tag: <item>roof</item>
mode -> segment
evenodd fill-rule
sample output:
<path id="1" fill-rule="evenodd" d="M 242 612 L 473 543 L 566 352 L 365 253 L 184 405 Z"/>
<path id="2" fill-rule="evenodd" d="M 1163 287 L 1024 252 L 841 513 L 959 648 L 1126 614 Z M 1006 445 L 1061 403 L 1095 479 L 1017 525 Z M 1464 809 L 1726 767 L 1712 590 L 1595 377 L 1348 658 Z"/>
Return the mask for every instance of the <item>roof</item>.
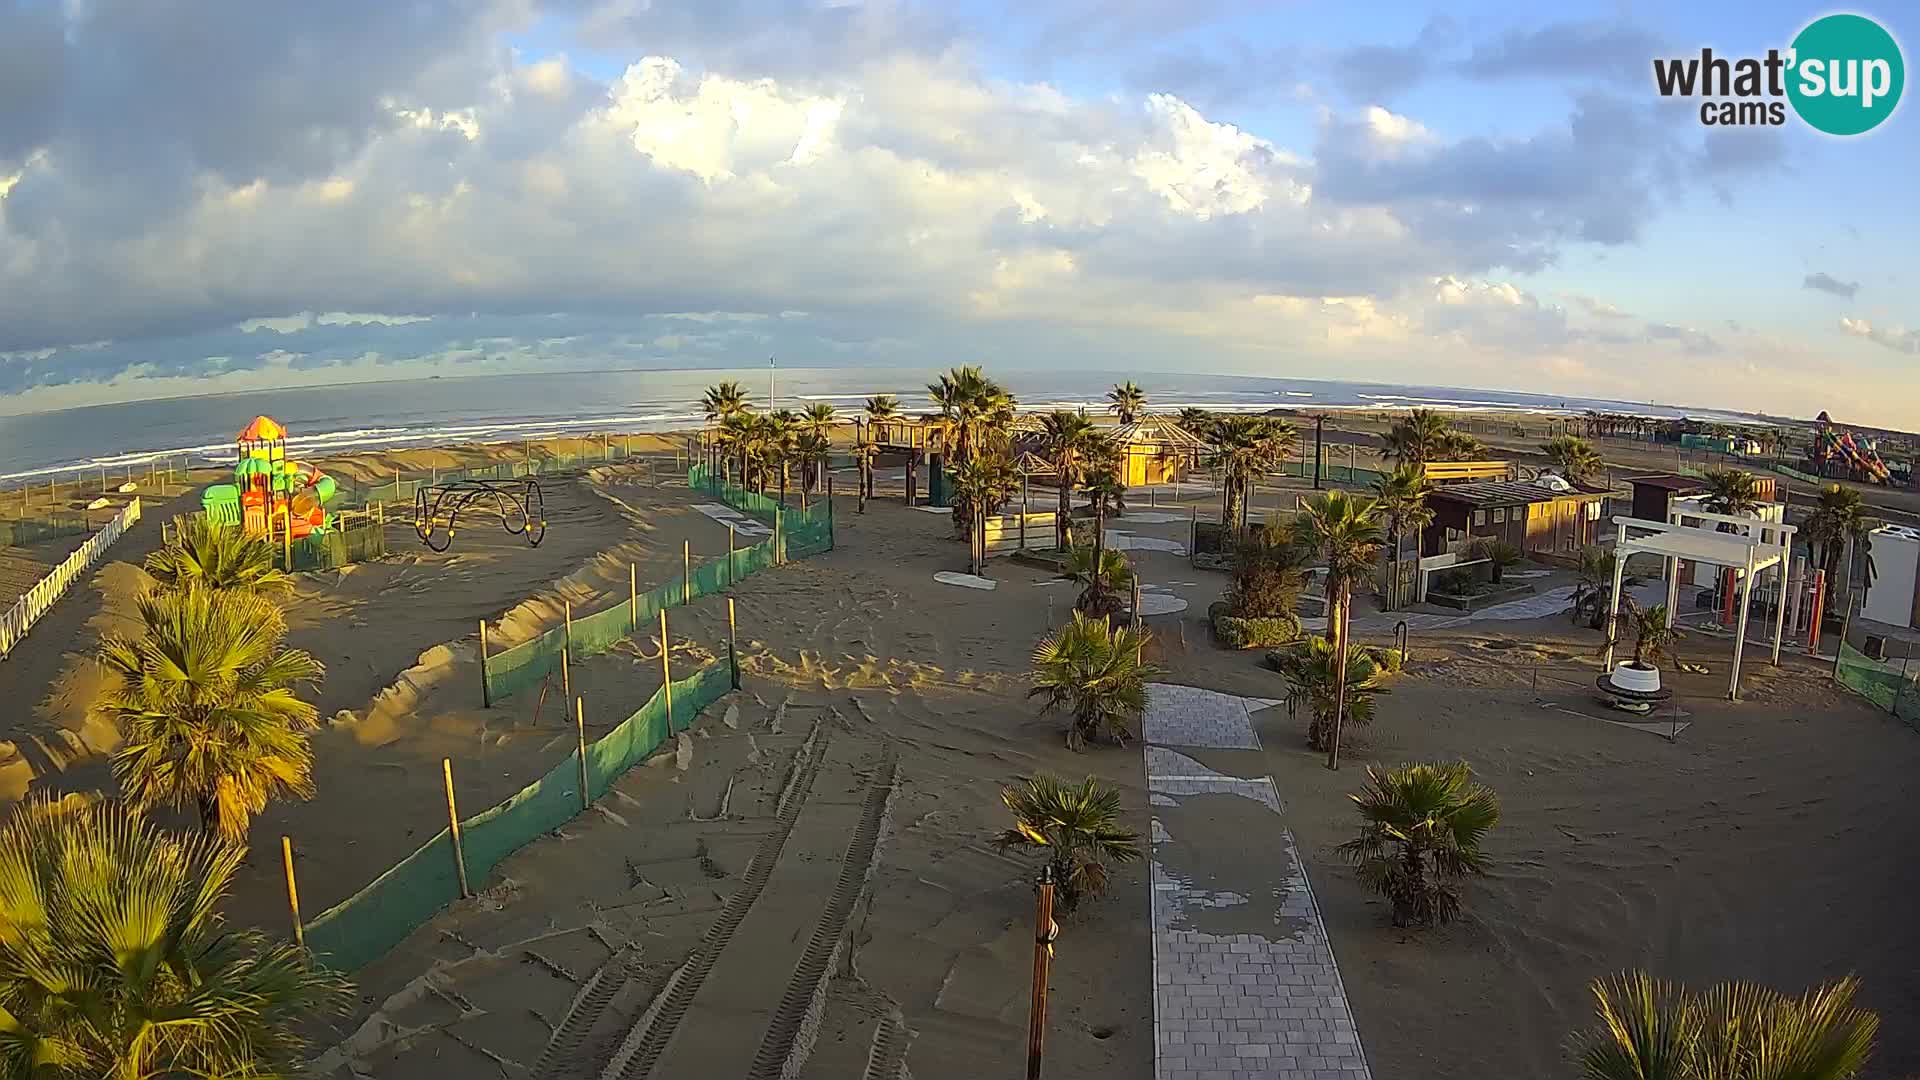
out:
<path id="1" fill-rule="evenodd" d="M 1431 500 L 1448 500 L 1475 506 L 1495 506 L 1528 504 L 1566 499 L 1598 500 L 1608 494 L 1605 490 L 1577 487 L 1563 491 L 1535 482 L 1509 481 L 1457 483 L 1434 487 L 1428 497 Z"/>
<path id="2" fill-rule="evenodd" d="M 1189 432 L 1171 417 L 1155 414 L 1145 414 L 1133 422 L 1119 425 L 1111 433 L 1112 439 L 1123 445 L 1149 445 L 1167 447 L 1180 450 L 1201 451 L 1211 449 L 1210 444 Z"/>
<path id="3" fill-rule="evenodd" d="M 1777 544 L 1763 544 L 1752 538 L 1738 534 L 1680 526 L 1669 526 L 1663 530 L 1642 536 L 1631 536 L 1615 546 L 1616 555 L 1624 557 L 1637 552 L 1645 552 L 1722 566 L 1744 567 L 1750 558 L 1756 572 L 1780 561 L 1782 547 Z M 1623 522 L 1631 529 L 1650 527 L 1656 523 L 1617 518 L 1615 522 Z"/>
<path id="4" fill-rule="evenodd" d="M 236 437 L 235 441 L 266 441 L 283 440 L 286 436 L 286 430 L 270 417 L 259 415 L 244 429 Z"/>
<path id="5" fill-rule="evenodd" d="M 1642 485 L 1664 489 L 1675 492 L 1692 491 L 1705 491 L 1706 484 L 1703 478 L 1669 473 L 1626 478 L 1628 483 L 1638 486 Z"/>

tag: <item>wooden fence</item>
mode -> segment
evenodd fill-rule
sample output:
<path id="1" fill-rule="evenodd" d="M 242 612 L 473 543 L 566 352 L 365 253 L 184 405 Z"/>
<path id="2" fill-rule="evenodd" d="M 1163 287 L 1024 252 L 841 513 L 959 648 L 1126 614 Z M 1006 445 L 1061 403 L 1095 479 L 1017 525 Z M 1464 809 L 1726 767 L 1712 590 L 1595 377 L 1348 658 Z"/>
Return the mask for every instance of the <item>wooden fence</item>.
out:
<path id="1" fill-rule="evenodd" d="M 984 523 L 986 552 L 990 555 L 1025 550 L 1053 550 L 1057 549 L 1057 510 L 1005 514 L 987 517 Z"/>
<path id="2" fill-rule="evenodd" d="M 9 656 L 12 649 L 38 620 L 67 590 L 76 579 L 93 565 L 141 516 L 141 501 L 136 497 L 99 531 L 19 598 L 13 606 L 0 616 L 0 659 Z"/>

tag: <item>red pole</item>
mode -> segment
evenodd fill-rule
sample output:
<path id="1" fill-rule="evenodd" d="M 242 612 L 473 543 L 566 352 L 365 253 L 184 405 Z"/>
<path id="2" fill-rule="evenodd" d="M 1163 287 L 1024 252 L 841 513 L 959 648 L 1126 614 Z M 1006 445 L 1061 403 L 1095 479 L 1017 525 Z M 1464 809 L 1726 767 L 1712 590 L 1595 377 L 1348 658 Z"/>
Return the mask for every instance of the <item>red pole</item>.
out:
<path id="1" fill-rule="evenodd" d="M 1818 655 L 1818 647 L 1822 624 L 1822 612 L 1826 583 L 1824 570 L 1815 570 L 1812 591 L 1812 606 L 1808 631 L 1808 641 L 1807 650 L 1809 655 Z"/>

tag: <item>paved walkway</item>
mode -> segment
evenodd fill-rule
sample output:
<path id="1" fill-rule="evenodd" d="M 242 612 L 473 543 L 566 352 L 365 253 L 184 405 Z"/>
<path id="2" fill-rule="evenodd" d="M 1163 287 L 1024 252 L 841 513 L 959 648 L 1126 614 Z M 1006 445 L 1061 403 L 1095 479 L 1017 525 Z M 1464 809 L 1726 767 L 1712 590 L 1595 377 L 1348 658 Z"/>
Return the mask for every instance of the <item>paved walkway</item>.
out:
<path id="1" fill-rule="evenodd" d="M 1250 713 L 1279 703 L 1154 683 L 1143 727 L 1151 816 L 1151 898 L 1155 992 L 1155 1080 L 1367 1080 L 1370 1076 L 1327 936 L 1291 835 L 1279 819 L 1282 805 L 1272 780 L 1264 773 Z"/>

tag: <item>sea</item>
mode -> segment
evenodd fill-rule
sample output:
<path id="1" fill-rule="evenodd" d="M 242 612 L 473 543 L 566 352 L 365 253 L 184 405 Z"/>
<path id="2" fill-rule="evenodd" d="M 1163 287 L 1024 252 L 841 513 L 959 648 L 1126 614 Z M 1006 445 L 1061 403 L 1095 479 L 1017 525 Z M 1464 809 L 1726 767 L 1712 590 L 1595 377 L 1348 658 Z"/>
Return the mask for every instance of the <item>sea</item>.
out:
<path id="1" fill-rule="evenodd" d="M 675 430 L 699 426 L 698 402 L 706 387 L 725 379 L 740 381 L 760 408 L 772 397 L 778 407 L 803 409 L 818 401 L 856 412 L 870 395 L 891 393 L 910 411 L 930 407 L 925 384 L 938 374 L 922 370 L 849 368 L 588 371 L 418 379 L 144 400 L 0 417 L 0 486 L 34 482 L 62 472 L 137 467 L 162 458 L 195 466 L 233 461 L 235 436 L 256 414 L 270 415 L 289 430 L 289 451 L 305 458 L 359 451 L 599 433 Z M 1244 376 L 1081 371 L 1027 372 L 990 372 L 1017 395 L 1022 409 L 1105 409 L 1105 394 L 1115 382 L 1131 379 L 1142 386 L 1152 410 L 1173 411 L 1190 406 L 1225 412 L 1264 412 L 1278 407 L 1319 411 L 1421 407 L 1445 411 L 1504 411 L 1576 414 L 1592 411 L 1750 423 L 1749 415 L 1647 403 L 1474 389 Z"/>

